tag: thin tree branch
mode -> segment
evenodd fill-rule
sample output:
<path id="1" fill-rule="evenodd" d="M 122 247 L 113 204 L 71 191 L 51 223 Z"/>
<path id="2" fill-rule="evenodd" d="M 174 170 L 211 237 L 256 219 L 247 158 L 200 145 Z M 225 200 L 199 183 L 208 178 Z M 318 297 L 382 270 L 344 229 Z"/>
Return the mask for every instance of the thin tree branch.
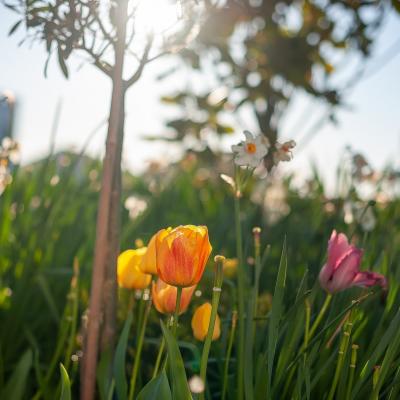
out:
<path id="1" fill-rule="evenodd" d="M 107 63 L 101 60 L 99 56 L 94 53 L 93 50 L 88 48 L 83 45 L 78 47 L 78 49 L 82 50 L 89 54 L 91 57 L 93 61 L 93 65 L 94 65 L 105 74 L 109 77 L 112 78 L 112 73 L 113 67 L 111 66 Z"/>
<path id="2" fill-rule="evenodd" d="M 124 84 L 125 88 L 126 89 L 133 85 L 141 76 L 144 68 L 147 63 L 148 63 L 149 59 L 149 53 L 151 49 L 153 42 L 153 37 L 150 37 L 147 43 L 142 56 L 138 67 L 134 74 L 127 80 L 126 80 Z"/>

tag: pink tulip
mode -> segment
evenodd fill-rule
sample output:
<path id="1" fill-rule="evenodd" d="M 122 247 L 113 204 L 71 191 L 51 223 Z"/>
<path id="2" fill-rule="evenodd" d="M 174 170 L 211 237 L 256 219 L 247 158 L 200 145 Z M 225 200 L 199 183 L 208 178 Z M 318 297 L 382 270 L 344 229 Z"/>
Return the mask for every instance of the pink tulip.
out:
<path id="1" fill-rule="evenodd" d="M 373 272 L 359 270 L 361 259 L 363 254 L 362 250 L 348 243 L 346 235 L 342 233 L 338 233 L 334 230 L 328 243 L 328 258 L 327 262 L 320 271 L 319 278 L 320 283 L 323 289 L 330 293 L 338 292 L 354 286 L 368 287 L 378 285 L 387 290 L 387 280 L 383 275 Z"/>

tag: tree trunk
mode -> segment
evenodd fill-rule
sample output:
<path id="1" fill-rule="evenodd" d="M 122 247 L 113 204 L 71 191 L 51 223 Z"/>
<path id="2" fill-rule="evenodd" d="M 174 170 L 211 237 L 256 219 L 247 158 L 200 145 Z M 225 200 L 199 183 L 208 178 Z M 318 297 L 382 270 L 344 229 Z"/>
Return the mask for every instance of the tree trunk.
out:
<path id="1" fill-rule="evenodd" d="M 113 354 L 115 331 L 116 285 L 115 267 L 119 248 L 119 222 L 121 175 L 121 157 L 123 138 L 123 131 L 124 101 L 125 91 L 123 83 L 123 71 L 126 35 L 127 0 L 119 0 L 117 14 L 117 41 L 115 45 L 115 65 L 113 70 L 112 89 L 112 95 L 106 146 L 106 152 L 103 164 L 102 184 L 98 208 L 95 250 L 92 277 L 92 282 L 88 318 L 88 326 L 81 375 L 81 400 L 92 400 L 95 396 L 97 363 L 100 337 L 102 342 L 102 348 L 108 347 Z"/>

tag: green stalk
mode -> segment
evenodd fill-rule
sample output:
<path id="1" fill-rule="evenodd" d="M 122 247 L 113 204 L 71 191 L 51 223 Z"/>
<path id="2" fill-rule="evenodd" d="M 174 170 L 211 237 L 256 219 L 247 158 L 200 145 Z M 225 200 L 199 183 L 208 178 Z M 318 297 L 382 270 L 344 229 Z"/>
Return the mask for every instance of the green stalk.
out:
<path id="1" fill-rule="evenodd" d="M 203 348 L 200 367 L 200 377 L 206 387 L 206 376 L 208 359 L 215 325 L 220 297 L 223 278 L 223 264 L 226 257 L 220 256 L 216 256 L 214 259 L 216 264 L 215 267 L 214 283 L 212 301 L 212 306 L 209 324 L 208 329 Z M 200 399 L 204 400 L 205 390 L 200 395 Z"/>
<path id="2" fill-rule="evenodd" d="M 177 326 L 178 324 L 179 312 L 181 300 L 182 292 L 182 287 L 177 287 L 177 293 L 175 310 L 173 319 L 172 332 L 175 337 L 176 337 Z"/>
<path id="3" fill-rule="evenodd" d="M 323 305 L 318 315 L 311 328 L 309 333 L 308 340 L 311 339 L 322 320 L 327 310 L 332 298 L 332 295 L 328 293 L 326 297 Z"/>
<path id="4" fill-rule="evenodd" d="M 242 400 L 243 396 L 244 384 L 243 380 L 244 372 L 244 279 L 243 262 L 242 237 L 240 218 L 240 190 L 235 195 L 234 205 L 235 203 L 235 222 L 236 244 L 236 248 L 237 256 L 239 261 L 237 273 L 238 297 L 238 340 L 237 365 L 237 399 Z"/>
<path id="5" fill-rule="evenodd" d="M 159 349 L 155 365 L 152 378 L 155 378 L 157 375 L 161 361 L 161 360 L 165 346 L 165 340 L 164 336 L 163 336 Z"/>
<path id="6" fill-rule="evenodd" d="M 335 372 L 334 378 L 327 400 L 332 400 L 335 394 L 337 385 L 342 372 L 343 365 L 345 358 L 350 338 L 352 327 L 352 314 L 350 314 L 349 321 L 346 323 L 344 333 L 343 331 L 343 336 L 340 343 L 339 349 L 338 360 Z"/>
<path id="7" fill-rule="evenodd" d="M 237 312 L 235 309 L 232 314 L 232 318 L 231 329 L 228 344 L 227 351 L 225 359 L 224 368 L 223 382 L 221 400 L 225 400 L 226 394 L 228 377 L 230 360 L 235 334 L 237 322 Z"/>
<path id="8" fill-rule="evenodd" d="M 353 387 L 353 383 L 354 379 L 356 365 L 357 359 L 357 351 L 359 347 L 358 345 L 354 344 L 352 345 L 351 362 L 349 368 L 350 368 L 348 385 L 347 386 L 346 400 L 351 400 L 351 391 Z"/>
<path id="9" fill-rule="evenodd" d="M 373 376 L 373 392 L 371 398 L 371 400 L 378 400 L 379 398 L 379 389 L 377 386 L 379 381 L 379 377 L 381 368 L 380 366 L 375 366 Z"/>
<path id="10" fill-rule="evenodd" d="M 311 311 L 311 307 L 308 298 L 306 298 L 305 303 L 305 315 L 306 313 L 305 326 L 304 344 L 304 348 L 307 348 L 310 335 L 310 327 Z"/>
<path id="11" fill-rule="evenodd" d="M 134 364 L 131 377 L 129 394 L 128 399 L 133 400 L 135 391 L 135 387 L 141 358 L 142 347 L 143 347 L 144 336 L 147 324 L 148 318 L 151 308 L 152 303 L 151 300 L 148 300 L 144 313 L 142 324 L 140 330 Z"/>
<path id="12" fill-rule="evenodd" d="M 254 300 L 255 298 L 254 306 L 254 316 L 256 316 L 257 312 L 257 302 L 259 291 L 259 283 L 261 271 L 261 267 L 260 248 L 261 247 L 260 240 L 261 229 L 262 228 L 257 227 L 253 228 L 254 243 L 255 249 L 255 260 L 254 283 Z"/>

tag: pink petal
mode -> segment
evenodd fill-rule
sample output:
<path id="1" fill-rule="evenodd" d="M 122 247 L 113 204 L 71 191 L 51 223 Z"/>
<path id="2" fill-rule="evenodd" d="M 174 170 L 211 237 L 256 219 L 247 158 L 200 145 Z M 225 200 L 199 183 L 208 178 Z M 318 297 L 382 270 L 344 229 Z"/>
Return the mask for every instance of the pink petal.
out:
<path id="1" fill-rule="evenodd" d="M 353 247 L 348 243 L 347 236 L 342 233 L 338 233 L 334 230 L 328 243 L 328 264 L 335 268 L 340 259 Z"/>
<path id="2" fill-rule="evenodd" d="M 387 289 L 388 283 L 387 285 L 387 280 L 385 276 L 381 274 L 369 271 L 364 271 L 358 273 L 353 280 L 353 285 L 364 287 L 377 286 L 381 286 L 383 289 Z"/>
<path id="3" fill-rule="evenodd" d="M 353 285 L 353 281 L 355 277 L 359 272 L 359 268 L 362 256 L 362 250 L 353 247 L 339 262 L 335 269 L 333 274 L 332 287 L 333 291 L 338 291 L 343 290 Z"/>

